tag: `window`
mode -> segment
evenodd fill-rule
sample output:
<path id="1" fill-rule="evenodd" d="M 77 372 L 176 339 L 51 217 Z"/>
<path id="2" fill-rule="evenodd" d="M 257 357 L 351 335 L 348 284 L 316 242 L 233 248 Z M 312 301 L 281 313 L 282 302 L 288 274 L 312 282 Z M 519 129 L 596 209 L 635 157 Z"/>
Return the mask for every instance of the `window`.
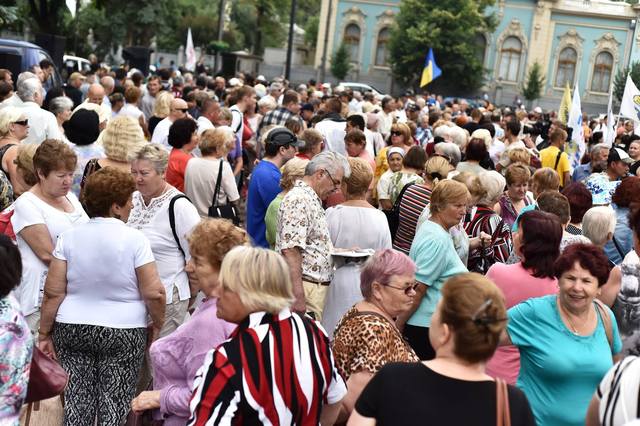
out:
<path id="1" fill-rule="evenodd" d="M 594 67 L 591 88 L 592 91 L 605 93 L 609 92 L 610 85 L 613 66 L 613 57 L 611 53 L 607 52 L 600 52 L 596 57 Z"/>
<path id="2" fill-rule="evenodd" d="M 343 41 L 349 53 L 349 57 L 351 62 L 358 62 L 359 60 L 360 31 L 360 29 L 358 25 L 351 23 L 345 29 L 344 39 Z"/>
<path id="3" fill-rule="evenodd" d="M 567 47 L 560 52 L 558 59 L 557 70 L 555 82 L 555 87 L 559 87 L 563 88 L 567 83 L 572 87 L 575 75 L 577 60 L 577 52 L 573 48 Z"/>
<path id="4" fill-rule="evenodd" d="M 380 30 L 378 34 L 377 44 L 375 58 L 375 66 L 388 66 L 388 58 L 389 52 L 388 45 L 390 37 L 390 32 L 388 28 L 383 28 L 385 29 Z"/>
<path id="5" fill-rule="evenodd" d="M 500 53 L 500 64 L 498 77 L 506 81 L 512 81 L 514 82 L 518 80 L 519 68 L 522 52 L 522 42 L 516 37 L 511 36 L 511 37 L 506 38 L 502 45 Z"/>
<path id="6" fill-rule="evenodd" d="M 475 48 L 476 57 L 479 62 L 479 63 L 484 65 L 486 49 L 486 45 L 487 45 L 485 37 L 481 34 L 477 34 L 474 41 L 476 50 Z"/>

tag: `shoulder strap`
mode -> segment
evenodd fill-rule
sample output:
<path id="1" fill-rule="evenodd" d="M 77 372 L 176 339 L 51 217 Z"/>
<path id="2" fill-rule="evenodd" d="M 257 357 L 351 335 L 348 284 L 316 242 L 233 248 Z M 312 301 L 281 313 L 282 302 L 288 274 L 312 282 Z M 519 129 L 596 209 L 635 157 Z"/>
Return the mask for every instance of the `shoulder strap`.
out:
<path id="1" fill-rule="evenodd" d="M 240 114 L 240 122 L 237 128 L 235 129 L 233 129 L 234 134 L 238 132 L 240 129 L 243 123 L 243 115 L 239 110 L 235 109 L 230 109 L 231 113 L 236 113 Z"/>
<path id="2" fill-rule="evenodd" d="M 178 248 L 184 257 L 186 258 L 184 250 L 181 246 L 179 238 L 176 230 L 175 217 L 175 210 L 174 206 L 176 201 L 182 198 L 189 200 L 187 196 L 183 194 L 178 194 L 171 198 L 169 206 L 169 221 L 173 236 L 177 244 Z"/>
<path id="3" fill-rule="evenodd" d="M 616 249 L 616 250 L 623 260 L 624 260 L 625 256 L 621 247 L 615 236 L 615 234 L 612 239 L 614 245 Z"/>
<path id="4" fill-rule="evenodd" d="M 562 150 L 559 150 L 555 161 L 554 170 L 557 171 L 557 168 L 563 152 Z"/>
<path id="5" fill-rule="evenodd" d="M 511 422 L 509 400 L 507 383 L 501 378 L 496 378 L 496 422 L 497 426 L 510 426 Z"/>
<path id="6" fill-rule="evenodd" d="M 601 318 L 605 331 L 609 345 L 611 349 L 613 355 L 613 330 L 611 318 L 603 302 L 598 299 L 594 299 L 595 306 L 597 311 Z"/>
<path id="7" fill-rule="evenodd" d="M 216 183 L 213 196 L 212 207 L 214 207 L 217 203 L 218 198 L 221 186 L 221 182 L 223 165 L 224 159 L 220 157 L 220 162 L 217 179 L 216 178 Z"/>
<path id="8" fill-rule="evenodd" d="M 402 189 L 398 195 L 394 204 L 394 209 L 399 208 L 401 201 L 406 190 L 411 186 L 415 184 L 415 182 L 410 182 L 406 184 L 405 184 Z"/>

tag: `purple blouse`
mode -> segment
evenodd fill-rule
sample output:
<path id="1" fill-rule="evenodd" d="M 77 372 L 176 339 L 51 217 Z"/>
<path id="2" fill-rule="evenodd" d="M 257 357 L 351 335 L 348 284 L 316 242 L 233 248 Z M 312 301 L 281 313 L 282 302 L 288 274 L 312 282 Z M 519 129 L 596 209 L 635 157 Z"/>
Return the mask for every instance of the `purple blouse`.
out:
<path id="1" fill-rule="evenodd" d="M 160 410 L 154 410 L 154 418 L 158 420 L 164 419 L 164 426 L 185 425 L 190 415 L 189 403 L 191 398 L 193 381 L 199 368 L 203 365 L 204 359 L 207 353 L 227 339 L 237 326 L 216 317 L 217 305 L 217 299 L 211 298 L 203 301 L 201 305 L 195 310 L 190 319 L 169 335 L 154 342 L 149 350 L 153 368 L 154 390 L 160 390 Z"/>

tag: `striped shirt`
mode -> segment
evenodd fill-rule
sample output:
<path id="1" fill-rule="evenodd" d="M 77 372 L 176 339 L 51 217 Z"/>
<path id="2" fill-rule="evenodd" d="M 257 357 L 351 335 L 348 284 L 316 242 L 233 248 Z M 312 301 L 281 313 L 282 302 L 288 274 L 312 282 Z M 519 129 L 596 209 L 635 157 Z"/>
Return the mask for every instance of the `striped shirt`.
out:
<path id="1" fill-rule="evenodd" d="M 511 232 L 509 225 L 490 208 L 483 206 L 478 206 L 472 215 L 472 219 L 464 227 L 469 238 L 479 237 L 482 231 L 491 236 L 491 243 L 485 247 L 475 249 L 470 252 L 467 267 L 470 272 L 486 273 L 489 267 L 496 262 L 506 263 L 509 258 L 513 248 Z"/>
<path id="2" fill-rule="evenodd" d="M 640 389 L 640 359 L 636 356 L 627 356 L 616 364 L 609 370 L 600 383 L 596 391 L 597 397 L 600 401 L 599 408 L 599 420 L 603 426 L 630 425 L 632 420 L 640 417 L 640 402 L 638 397 Z"/>
<path id="3" fill-rule="evenodd" d="M 404 193 L 400 202 L 399 209 L 399 219 L 398 228 L 393 243 L 393 248 L 402 252 L 408 255 L 416 232 L 418 220 L 425 207 L 429 204 L 432 191 L 424 185 L 420 184 L 414 184 L 407 188 Z"/>
<path id="4" fill-rule="evenodd" d="M 208 353 L 204 363 L 194 381 L 194 393 L 190 404 L 191 416 L 188 426 L 231 425 L 254 425 L 258 424 L 279 425 L 319 425 L 323 404 L 333 404 L 339 402 L 346 393 L 346 386 L 338 372 L 326 333 L 315 321 L 284 308 L 278 315 L 261 312 L 253 313 L 239 325 L 227 341 Z"/>

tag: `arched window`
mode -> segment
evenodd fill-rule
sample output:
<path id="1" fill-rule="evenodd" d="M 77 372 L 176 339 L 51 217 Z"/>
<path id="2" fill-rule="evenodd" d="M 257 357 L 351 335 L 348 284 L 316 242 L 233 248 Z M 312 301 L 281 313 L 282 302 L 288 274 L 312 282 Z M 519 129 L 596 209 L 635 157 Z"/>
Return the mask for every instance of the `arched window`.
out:
<path id="1" fill-rule="evenodd" d="M 500 64 L 498 77 L 506 81 L 514 81 L 512 82 L 518 81 L 519 69 L 522 53 L 522 42 L 516 37 L 511 36 L 504 40 L 500 53 Z"/>
<path id="2" fill-rule="evenodd" d="M 487 44 L 485 36 L 481 34 L 477 34 L 474 41 L 476 57 L 481 64 L 484 65 L 485 56 Z"/>
<path id="3" fill-rule="evenodd" d="M 567 47 L 560 52 L 558 59 L 557 69 L 555 83 L 555 87 L 565 87 L 567 82 L 572 87 L 575 75 L 577 60 L 577 52 L 573 48 Z"/>
<path id="4" fill-rule="evenodd" d="M 594 67 L 591 88 L 592 91 L 597 92 L 608 93 L 609 91 L 613 66 L 613 57 L 611 53 L 607 52 L 600 52 L 596 57 Z"/>
<path id="5" fill-rule="evenodd" d="M 388 61 L 389 50 L 388 48 L 390 36 L 390 31 L 387 27 L 379 31 L 377 41 L 375 59 L 375 66 L 388 66 Z"/>
<path id="6" fill-rule="evenodd" d="M 349 53 L 349 57 L 351 62 L 358 62 L 359 60 L 360 33 L 360 29 L 357 24 L 351 23 L 346 26 L 343 41 Z"/>

